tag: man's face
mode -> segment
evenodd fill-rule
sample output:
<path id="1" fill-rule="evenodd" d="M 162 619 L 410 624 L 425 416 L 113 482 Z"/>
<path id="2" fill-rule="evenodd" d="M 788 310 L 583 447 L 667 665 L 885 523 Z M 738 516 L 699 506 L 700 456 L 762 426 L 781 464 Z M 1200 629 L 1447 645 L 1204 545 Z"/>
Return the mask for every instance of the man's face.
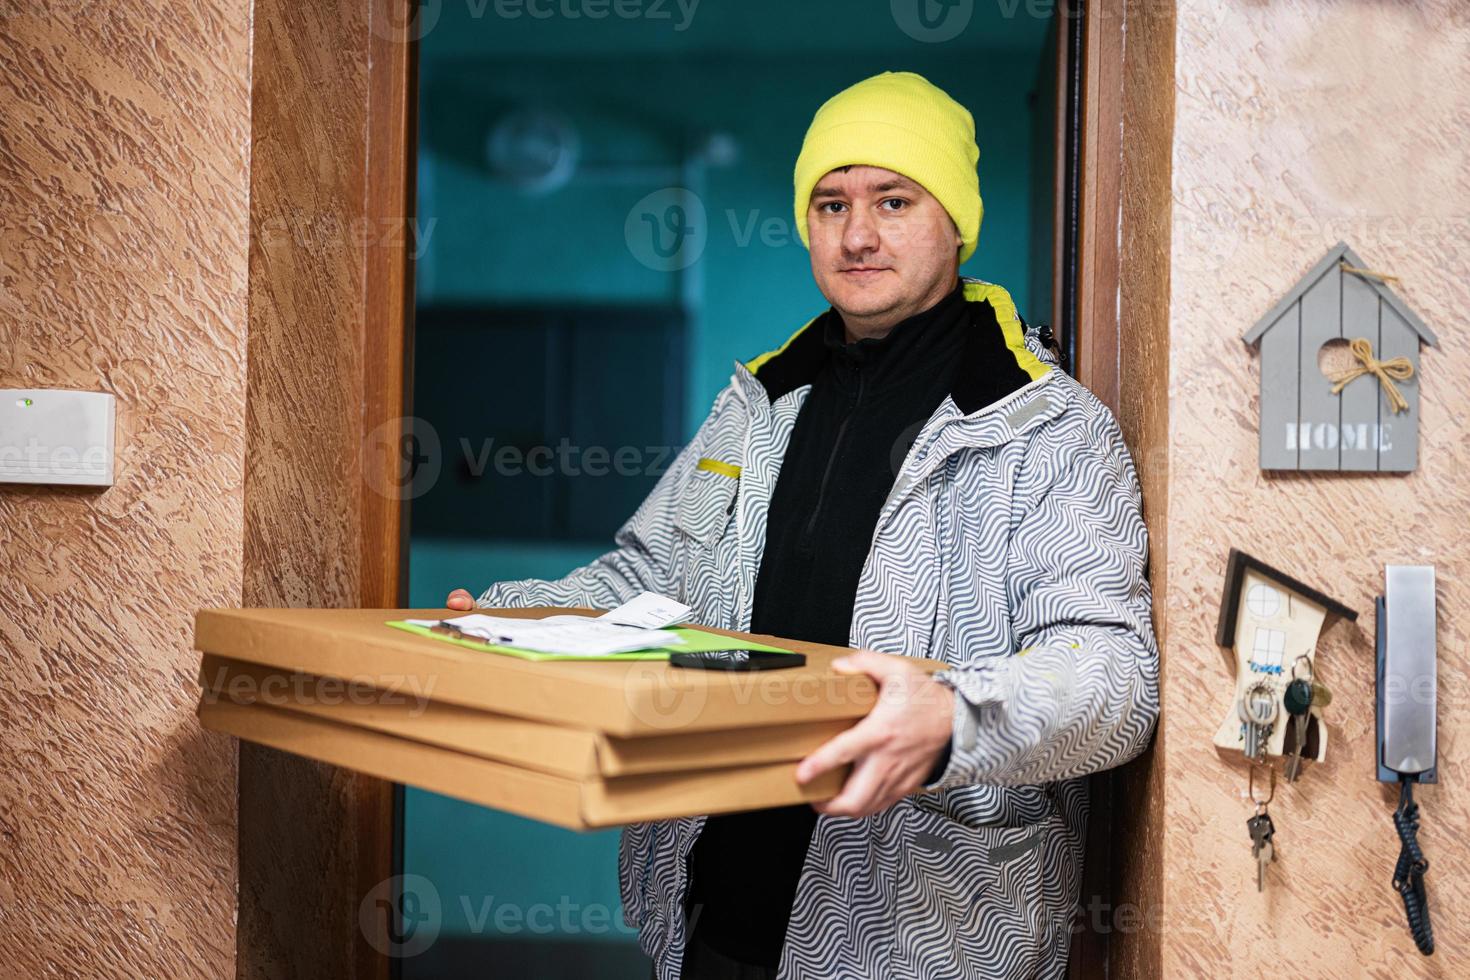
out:
<path id="1" fill-rule="evenodd" d="M 812 270 L 818 286 L 855 335 L 880 335 L 902 319 L 928 308 L 954 288 L 958 273 L 959 233 L 947 212 L 933 196 L 919 184 L 891 170 L 869 166 L 854 166 L 827 173 L 814 188 L 807 212 Z"/>

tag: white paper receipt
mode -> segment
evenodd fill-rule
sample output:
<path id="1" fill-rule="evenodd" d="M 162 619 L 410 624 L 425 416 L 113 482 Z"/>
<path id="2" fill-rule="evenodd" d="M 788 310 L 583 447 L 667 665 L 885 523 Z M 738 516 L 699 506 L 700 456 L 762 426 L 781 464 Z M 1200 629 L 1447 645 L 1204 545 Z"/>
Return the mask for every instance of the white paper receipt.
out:
<path id="1" fill-rule="evenodd" d="M 559 615 L 538 619 L 499 617 L 476 613 L 443 620 L 407 620 L 412 624 L 430 628 L 446 628 L 472 638 L 491 643 L 541 652 L 595 656 L 677 645 L 683 642 L 681 638 L 660 628 L 687 619 L 690 607 L 654 593 L 645 592 L 626 604 L 596 618 L 573 615 Z"/>
<path id="2" fill-rule="evenodd" d="M 649 629 L 657 629 L 685 622 L 688 618 L 692 608 L 668 597 L 649 591 L 644 591 L 631 600 L 597 618 L 601 621 Z"/>

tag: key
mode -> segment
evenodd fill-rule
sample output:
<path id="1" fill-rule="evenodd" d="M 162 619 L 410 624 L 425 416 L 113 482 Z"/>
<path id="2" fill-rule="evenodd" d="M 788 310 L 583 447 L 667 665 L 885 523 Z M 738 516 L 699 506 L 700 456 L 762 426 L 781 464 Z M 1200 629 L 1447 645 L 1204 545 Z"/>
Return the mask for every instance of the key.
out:
<path id="1" fill-rule="evenodd" d="M 1242 723 L 1243 733 L 1243 751 L 1247 759 L 1253 759 L 1259 733 L 1253 720 L 1250 706 L 1249 693 L 1247 692 L 1242 694 L 1237 703 L 1238 715 Z"/>
<path id="2" fill-rule="evenodd" d="M 1291 719 L 1291 729 L 1294 739 L 1294 745 L 1284 773 L 1287 782 L 1294 782 L 1299 774 L 1314 692 L 1314 685 L 1309 681 L 1299 678 L 1291 681 L 1287 686 L 1283 695 L 1283 705 Z"/>
<path id="3" fill-rule="evenodd" d="M 1330 689 L 1320 682 L 1313 681 L 1311 685 L 1312 689 L 1312 704 L 1317 707 L 1324 707 L 1330 704 L 1332 700 L 1332 694 Z"/>
<path id="4" fill-rule="evenodd" d="M 1256 859 L 1258 892 L 1263 891 L 1265 866 L 1274 860 L 1274 824 L 1264 804 L 1260 804 L 1259 812 L 1247 820 L 1247 826 L 1252 842 L 1252 856 Z"/>
<path id="5" fill-rule="evenodd" d="M 1263 758 L 1278 709 L 1278 702 L 1271 686 L 1264 682 L 1257 682 L 1245 691 L 1238 706 L 1238 713 L 1245 725 L 1244 752 L 1248 759 L 1259 760 Z"/>

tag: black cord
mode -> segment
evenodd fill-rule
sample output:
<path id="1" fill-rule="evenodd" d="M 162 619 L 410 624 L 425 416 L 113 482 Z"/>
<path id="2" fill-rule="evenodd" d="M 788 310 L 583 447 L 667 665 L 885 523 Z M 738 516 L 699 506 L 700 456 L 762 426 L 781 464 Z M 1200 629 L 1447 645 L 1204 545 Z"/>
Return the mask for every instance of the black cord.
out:
<path id="1" fill-rule="evenodd" d="M 1394 873 L 1393 886 L 1402 895 L 1409 927 L 1419 951 L 1426 956 L 1434 953 L 1434 942 L 1424 881 L 1428 865 L 1418 844 L 1419 808 L 1413 801 L 1412 780 L 1405 777 L 1401 782 L 1401 793 L 1399 805 L 1393 815 L 1394 823 L 1401 840 L 1401 849 Z"/>

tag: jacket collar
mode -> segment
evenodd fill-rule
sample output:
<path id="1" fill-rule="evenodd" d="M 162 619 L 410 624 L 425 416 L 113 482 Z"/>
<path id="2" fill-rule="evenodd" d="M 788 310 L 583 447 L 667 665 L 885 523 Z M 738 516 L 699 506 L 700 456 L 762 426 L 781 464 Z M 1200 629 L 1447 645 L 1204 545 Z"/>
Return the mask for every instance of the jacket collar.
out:
<path id="1" fill-rule="evenodd" d="M 1007 291 L 997 285 L 966 277 L 963 291 L 971 311 L 971 327 L 950 397 L 924 427 L 928 436 L 936 436 L 938 427 L 962 422 L 960 436 L 968 445 L 1001 443 L 1060 412 L 1067 397 L 1054 382 L 1057 369 L 1051 354 L 1038 354 L 1025 344 L 1024 326 Z M 823 339 L 823 315 L 810 319 L 781 346 L 746 363 L 735 363 L 735 381 L 750 408 L 770 403 L 812 382 L 827 352 Z"/>

